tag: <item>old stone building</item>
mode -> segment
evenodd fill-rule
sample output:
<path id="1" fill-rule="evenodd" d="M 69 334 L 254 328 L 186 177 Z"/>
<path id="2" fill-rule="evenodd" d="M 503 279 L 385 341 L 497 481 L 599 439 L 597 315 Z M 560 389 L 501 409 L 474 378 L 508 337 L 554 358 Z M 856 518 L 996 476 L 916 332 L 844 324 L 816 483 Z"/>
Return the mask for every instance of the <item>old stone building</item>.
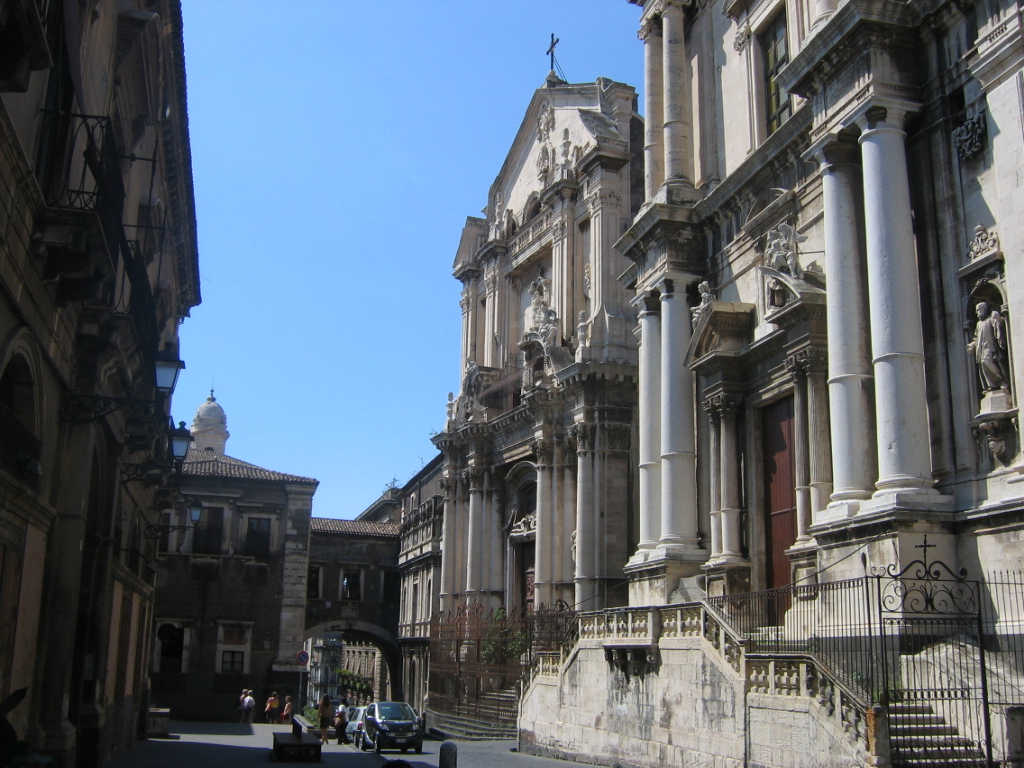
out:
<path id="1" fill-rule="evenodd" d="M 27 696 L 8 716 L 18 733 L 65 765 L 93 766 L 145 734 L 156 539 L 148 538 L 161 510 L 174 501 L 169 415 L 173 380 L 162 380 L 162 372 L 179 370 L 177 327 L 200 299 L 180 5 L 176 0 L 91 0 L 87 3 L 19 0 L 0 3 L 0 698 L 25 687 Z"/>
<path id="2" fill-rule="evenodd" d="M 521 708 L 521 747 L 540 752 L 581 755 L 603 764 L 760 766 L 1006 764 L 1016 758 L 1024 673 L 1019 529 L 1024 518 L 1016 386 L 1023 361 L 1013 317 L 1022 304 L 1022 189 L 1024 62 L 1021 5 L 1008 0 L 963 3 L 938 0 L 630 0 L 640 8 L 645 75 L 644 202 L 616 246 L 632 264 L 622 277 L 639 312 L 638 539 L 628 562 L 629 608 L 581 616 L 571 647 L 537 658 Z"/>
<path id="3" fill-rule="evenodd" d="M 154 704 L 171 709 L 173 718 L 233 719 L 240 690 L 253 689 L 261 703 L 271 692 L 298 697 L 307 667 L 298 660 L 306 635 L 312 499 L 318 484 L 317 480 L 265 469 L 226 455 L 225 448 L 229 436 L 225 412 L 212 394 L 197 410 L 190 430 L 194 441 L 184 462 L 180 487 L 186 504 L 163 512 L 153 622 L 155 639 L 151 667 Z"/>
<path id="4" fill-rule="evenodd" d="M 429 664 L 429 644 L 431 619 L 440 610 L 439 591 L 442 560 L 443 506 L 441 487 L 443 456 L 439 454 L 414 475 L 401 489 L 400 544 L 398 562 L 401 578 L 401 598 L 399 624 L 399 640 L 402 656 L 403 680 L 402 688 L 405 700 L 420 711 L 426 710 Z"/>

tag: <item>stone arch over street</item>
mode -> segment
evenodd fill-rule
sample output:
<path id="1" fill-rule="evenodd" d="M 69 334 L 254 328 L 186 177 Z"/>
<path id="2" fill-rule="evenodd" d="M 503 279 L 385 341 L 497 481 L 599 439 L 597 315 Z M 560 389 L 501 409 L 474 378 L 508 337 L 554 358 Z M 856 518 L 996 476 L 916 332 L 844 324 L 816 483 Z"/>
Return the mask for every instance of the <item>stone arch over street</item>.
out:
<path id="1" fill-rule="evenodd" d="M 382 663 L 387 673 L 386 690 L 378 692 L 386 699 L 403 700 L 402 671 L 401 655 L 395 633 L 386 628 L 372 622 L 359 619 L 346 618 L 333 621 L 324 621 L 307 627 L 304 634 L 305 640 L 314 639 L 333 633 L 341 634 L 342 648 L 353 645 L 369 643 L 379 652 Z"/>

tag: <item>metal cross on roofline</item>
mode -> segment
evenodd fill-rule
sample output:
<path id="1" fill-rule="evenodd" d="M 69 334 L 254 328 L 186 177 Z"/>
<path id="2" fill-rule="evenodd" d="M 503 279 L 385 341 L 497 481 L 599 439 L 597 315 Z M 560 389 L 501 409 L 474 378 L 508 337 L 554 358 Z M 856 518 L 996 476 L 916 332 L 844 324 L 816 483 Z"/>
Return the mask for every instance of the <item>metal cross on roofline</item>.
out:
<path id="1" fill-rule="evenodd" d="M 550 70 L 555 70 L 555 48 L 560 41 L 552 32 L 550 45 L 546 53 L 546 54 L 550 56 Z"/>

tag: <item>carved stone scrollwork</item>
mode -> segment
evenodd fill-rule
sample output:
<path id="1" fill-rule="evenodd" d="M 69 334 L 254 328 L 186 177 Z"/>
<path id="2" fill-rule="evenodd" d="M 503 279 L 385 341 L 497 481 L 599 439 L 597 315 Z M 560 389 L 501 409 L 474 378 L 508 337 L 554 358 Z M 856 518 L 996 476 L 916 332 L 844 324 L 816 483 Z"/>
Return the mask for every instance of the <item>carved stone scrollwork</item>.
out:
<path id="1" fill-rule="evenodd" d="M 827 371 L 827 359 L 826 354 L 823 350 L 809 347 L 801 350 L 786 358 L 784 364 L 787 370 L 796 378 L 800 378 L 812 373 L 819 373 Z"/>
<path id="2" fill-rule="evenodd" d="M 571 425 L 569 432 L 577 442 L 578 451 L 582 452 L 589 451 L 594 449 L 596 432 L 594 425 L 581 422 Z"/>
<path id="3" fill-rule="evenodd" d="M 742 399 L 739 395 L 727 393 L 721 393 L 710 397 L 705 400 L 703 407 L 712 415 L 720 418 L 734 416 L 738 413 L 739 408 L 742 403 Z"/>
<path id="4" fill-rule="evenodd" d="M 463 470 L 462 475 L 463 480 L 471 491 L 482 491 L 485 474 L 485 470 L 475 467 L 471 467 Z"/>
<path id="5" fill-rule="evenodd" d="M 981 224 L 977 224 L 974 231 L 975 236 L 969 245 L 968 258 L 973 261 L 980 258 L 988 254 L 999 250 L 999 240 L 997 234 Z"/>
<path id="6" fill-rule="evenodd" d="M 637 33 L 638 38 L 642 41 L 646 41 L 651 35 L 661 36 L 661 29 L 660 20 L 652 16 L 644 21 Z"/>
<path id="7" fill-rule="evenodd" d="M 979 153 L 983 147 L 987 128 L 986 116 L 984 112 L 980 112 L 969 118 L 960 126 L 953 130 L 952 138 L 955 147 L 961 160 L 969 160 Z"/>
<path id="8" fill-rule="evenodd" d="M 446 498 L 450 498 L 454 492 L 457 484 L 454 478 L 443 477 L 438 480 L 438 487 L 442 495 Z"/>
<path id="9" fill-rule="evenodd" d="M 745 49 L 752 35 L 752 31 L 749 25 L 745 23 L 738 28 L 738 29 L 733 41 L 734 50 L 739 53 Z"/>
<path id="10" fill-rule="evenodd" d="M 553 458 L 553 446 L 551 442 L 543 440 L 538 440 L 534 442 L 533 447 L 538 465 L 550 466 Z"/>

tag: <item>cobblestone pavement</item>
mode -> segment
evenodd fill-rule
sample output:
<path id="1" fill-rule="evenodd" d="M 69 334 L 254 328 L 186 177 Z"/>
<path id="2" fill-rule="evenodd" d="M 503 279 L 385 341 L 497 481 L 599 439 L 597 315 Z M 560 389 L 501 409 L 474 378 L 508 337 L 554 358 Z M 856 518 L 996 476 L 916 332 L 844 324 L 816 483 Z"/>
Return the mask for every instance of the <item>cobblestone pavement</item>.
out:
<path id="1" fill-rule="evenodd" d="M 104 763 L 104 768 L 247 768 L 272 764 L 270 756 L 274 732 L 286 732 L 281 726 L 256 724 L 199 723 L 171 721 L 171 738 L 144 741 Z M 551 768 L 584 765 L 580 763 L 522 755 L 511 751 L 517 744 L 512 739 L 480 742 L 458 742 L 458 768 Z M 379 768 L 387 759 L 404 758 L 415 768 L 437 767 L 441 741 L 426 741 L 421 755 L 387 751 L 380 755 L 369 752 L 361 752 L 350 746 L 333 743 L 323 748 L 321 765 L 345 766 L 349 768 Z"/>

